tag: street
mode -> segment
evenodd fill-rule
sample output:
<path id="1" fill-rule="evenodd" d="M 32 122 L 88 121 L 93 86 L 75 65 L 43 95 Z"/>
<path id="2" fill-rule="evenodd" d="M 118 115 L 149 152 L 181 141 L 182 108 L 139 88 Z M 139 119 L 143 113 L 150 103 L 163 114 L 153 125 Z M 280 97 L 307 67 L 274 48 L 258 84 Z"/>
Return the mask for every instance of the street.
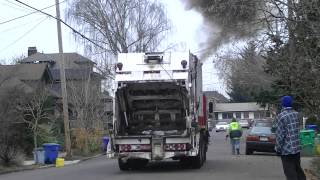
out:
<path id="1" fill-rule="evenodd" d="M 18 172 L 4 175 L 0 175 L 0 180 L 17 180 L 21 179 L 26 180 L 94 180 L 106 179 L 119 180 L 151 180 L 149 179 L 156 180 L 170 179 L 181 180 L 194 180 L 192 179 L 210 180 L 214 179 L 219 180 L 285 180 L 282 170 L 281 162 L 279 158 L 271 154 L 257 154 L 248 156 L 244 155 L 244 142 L 242 139 L 241 156 L 231 156 L 229 142 L 225 138 L 225 133 L 221 132 L 217 133 L 212 131 L 211 142 L 207 156 L 207 161 L 201 169 L 184 169 L 180 167 L 178 162 L 173 161 L 158 163 L 154 163 L 142 170 L 122 172 L 118 169 L 117 161 L 108 159 L 104 156 L 85 161 L 78 164 L 62 167 L 64 168 L 52 168 Z"/>

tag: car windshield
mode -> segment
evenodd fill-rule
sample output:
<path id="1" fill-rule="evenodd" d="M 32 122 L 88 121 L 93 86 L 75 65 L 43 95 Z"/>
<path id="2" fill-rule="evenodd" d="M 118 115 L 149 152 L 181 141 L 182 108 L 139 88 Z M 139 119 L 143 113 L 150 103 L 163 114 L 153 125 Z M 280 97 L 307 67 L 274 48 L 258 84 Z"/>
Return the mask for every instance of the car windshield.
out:
<path id="1" fill-rule="evenodd" d="M 253 127 L 251 131 L 252 134 L 272 134 L 271 129 L 270 127 Z"/>
<path id="2" fill-rule="evenodd" d="M 239 123 L 248 123 L 248 121 L 246 120 L 240 120 Z"/>
<path id="3" fill-rule="evenodd" d="M 217 125 L 227 125 L 229 123 L 225 122 L 218 122 Z"/>

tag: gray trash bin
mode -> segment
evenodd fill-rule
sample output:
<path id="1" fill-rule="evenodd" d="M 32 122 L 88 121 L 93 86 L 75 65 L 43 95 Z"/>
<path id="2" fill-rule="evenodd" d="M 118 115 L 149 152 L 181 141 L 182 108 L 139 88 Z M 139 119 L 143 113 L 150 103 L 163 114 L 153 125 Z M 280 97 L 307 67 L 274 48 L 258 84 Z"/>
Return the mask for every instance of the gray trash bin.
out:
<path id="1" fill-rule="evenodd" d="M 45 159 L 44 161 L 45 157 L 45 152 L 43 148 L 36 148 L 36 150 L 35 148 L 33 152 L 34 158 L 34 160 L 36 164 L 45 164 Z"/>

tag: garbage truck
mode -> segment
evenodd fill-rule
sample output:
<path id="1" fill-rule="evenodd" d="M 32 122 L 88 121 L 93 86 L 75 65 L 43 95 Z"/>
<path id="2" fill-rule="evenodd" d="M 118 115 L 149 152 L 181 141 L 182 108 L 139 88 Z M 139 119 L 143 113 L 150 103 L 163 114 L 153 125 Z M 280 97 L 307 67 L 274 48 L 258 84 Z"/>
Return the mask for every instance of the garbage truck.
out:
<path id="1" fill-rule="evenodd" d="M 146 166 L 150 161 L 176 160 L 193 168 L 201 168 L 206 159 L 206 154 L 208 147 L 209 134 L 207 124 L 207 117 L 206 98 L 202 90 L 202 63 L 196 56 L 189 52 L 153 52 L 151 53 L 120 53 L 115 67 L 116 74 L 114 83 L 113 124 L 112 132 L 110 138 L 110 151 L 111 157 L 118 159 L 119 168 L 123 171 Z"/>

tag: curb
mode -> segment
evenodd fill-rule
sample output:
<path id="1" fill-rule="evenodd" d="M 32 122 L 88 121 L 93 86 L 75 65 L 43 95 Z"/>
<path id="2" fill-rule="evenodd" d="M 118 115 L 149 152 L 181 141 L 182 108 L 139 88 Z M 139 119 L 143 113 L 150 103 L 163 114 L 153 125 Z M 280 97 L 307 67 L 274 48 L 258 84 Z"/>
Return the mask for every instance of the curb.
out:
<path id="1" fill-rule="evenodd" d="M 25 171 L 29 171 L 39 169 L 45 169 L 55 167 L 54 163 L 49 165 L 42 165 L 44 166 L 36 165 L 31 165 L 19 167 L 17 169 L 13 169 L 9 170 L 0 171 L 0 175 L 12 173 L 17 172 Z M 97 155 L 89 157 L 85 157 L 81 159 L 78 159 L 79 161 L 75 163 L 66 165 L 64 166 L 69 166 L 81 163 L 81 162 L 89 160 L 100 157 L 104 156 L 104 154 L 97 154 Z M 75 159 L 74 161 L 76 161 Z"/>
<path id="2" fill-rule="evenodd" d="M 83 162 L 81 161 L 86 161 L 92 159 L 104 156 L 104 154 L 98 154 L 90 157 L 86 157 L 81 159 L 80 158 L 78 163 Z M 76 164 L 77 164 L 77 163 L 76 162 Z"/>

